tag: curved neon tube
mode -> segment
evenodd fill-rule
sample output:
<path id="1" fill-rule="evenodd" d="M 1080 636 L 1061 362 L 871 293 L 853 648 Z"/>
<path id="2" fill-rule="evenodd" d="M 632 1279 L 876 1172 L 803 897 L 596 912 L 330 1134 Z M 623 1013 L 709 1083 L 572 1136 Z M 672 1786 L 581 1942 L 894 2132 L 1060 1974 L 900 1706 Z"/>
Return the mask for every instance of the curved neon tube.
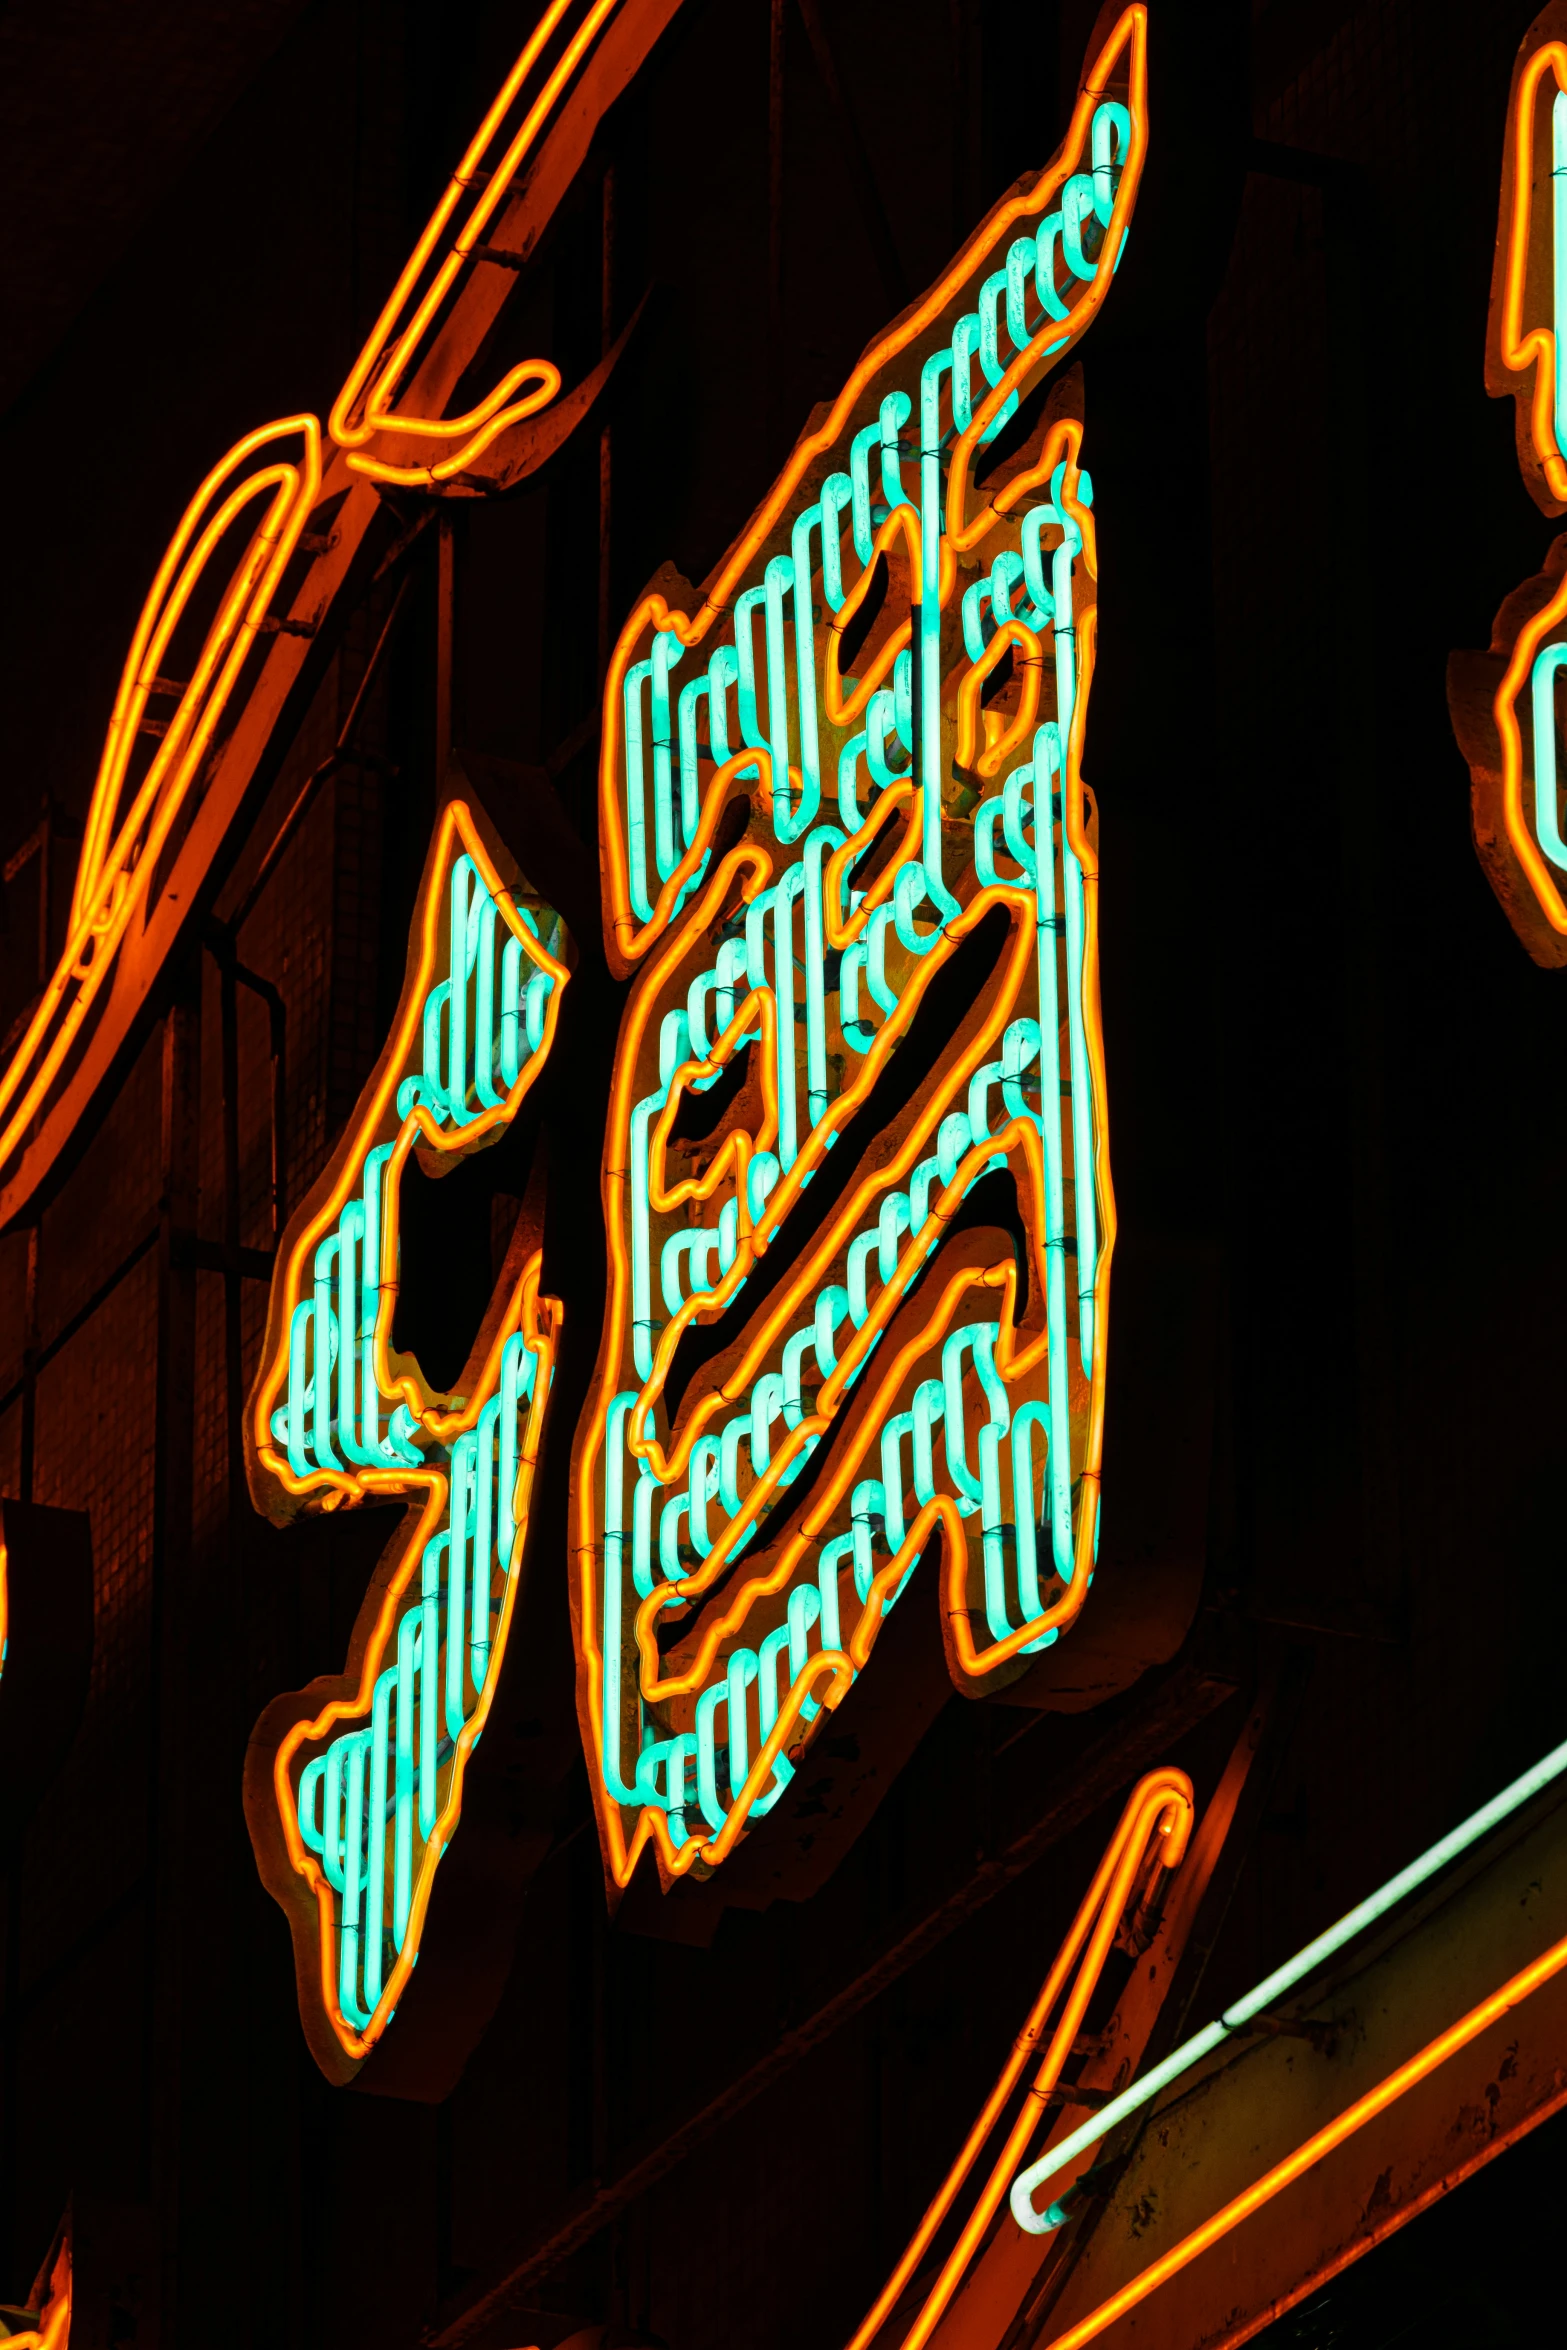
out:
<path id="1" fill-rule="evenodd" d="M 315 416 L 299 414 L 245 434 L 203 480 L 169 543 L 133 634 L 87 814 L 62 956 L 0 1081 L 0 1168 L 17 1154 L 99 1004 L 235 695 L 244 695 L 254 648 L 269 622 L 309 631 L 319 615 L 304 593 L 286 615 L 273 609 L 322 484 L 321 428 Z M 502 431 L 553 399 L 561 378 L 548 360 L 524 360 L 464 416 L 442 416 L 439 370 L 418 401 L 393 409 L 409 368 L 436 354 L 448 304 L 462 272 L 482 263 L 481 240 L 502 212 L 512 186 L 625 0 L 551 0 L 411 256 L 331 412 L 329 431 L 354 471 L 427 487 L 460 474 Z M 241 524 L 239 557 L 198 653 L 172 665 L 189 676 L 166 723 L 147 719 L 148 699 L 166 692 L 167 654 L 197 592 L 219 566 Z M 394 452 L 421 437 L 449 451 L 431 465 L 403 465 L 371 454 L 366 444 L 391 434 Z M 139 781 L 131 781 L 132 754 L 150 732 L 158 742 Z M 521 125 L 502 143 L 507 117 L 521 107 Z M 246 509 L 264 498 L 260 523 Z"/>
<path id="2" fill-rule="evenodd" d="M 561 386 L 560 372 L 547 360 L 529 358 L 512 367 L 477 405 L 455 417 L 396 402 L 463 270 L 482 262 L 485 241 L 554 108 L 624 0 L 591 0 L 552 66 L 543 71 L 543 61 L 572 14 L 575 0 L 550 0 L 426 226 L 331 410 L 328 429 L 353 470 L 394 485 L 432 487 L 460 476 L 501 433 L 549 403 Z M 375 437 L 459 445 L 425 465 L 409 464 L 366 453 Z M 470 195 L 475 199 L 443 258 L 424 283 L 436 253 Z M 526 106 L 521 125 L 497 153 L 505 119 L 520 102 Z"/>
<path id="3" fill-rule="evenodd" d="M 1146 1775 L 1131 1794 L 1094 1878 L 1010 2054 L 963 2147 L 895 2269 L 846 2350 L 868 2350 L 924 2258 L 1045 2035 L 1058 2002 L 1064 2000 L 1027 2095 L 974 2206 L 899 2349 L 922 2350 L 955 2296 L 972 2258 L 1002 2202 L 1013 2165 L 1045 2113 L 1134 1890 L 1153 1867 L 1173 1871 L 1184 1858 L 1193 1818 L 1192 1789 L 1184 1773 L 1167 1768 Z"/>
<path id="4" fill-rule="evenodd" d="M 1011 2192 L 1012 2215 L 1026 2232 L 1040 2234 L 1061 2223 L 1055 2206 L 1041 2213 L 1034 2202 L 1039 2188 L 1230 2037 L 1239 2032 L 1405 1898 L 1567 1771 L 1567 1743 L 1563 1743 L 1301 1950 L 1144 2076 L 1018 2175 Z"/>
<path id="5" fill-rule="evenodd" d="M 279 588 L 320 486 L 320 437 L 315 418 L 299 415 L 247 434 L 210 473 L 185 511 L 144 605 L 122 677 L 87 818 L 65 949 L 9 1064 L 0 1075 L 0 1166 L 17 1151 L 115 969 L 121 945 L 145 900 L 161 854 L 185 806 Z M 164 655 L 197 590 L 244 516 L 250 525 L 181 697 L 127 806 L 123 806 L 130 761 Z M 260 497 L 267 501 L 259 523 L 245 512 Z M 298 443 L 285 457 L 274 446 Z"/>
<path id="6" fill-rule="evenodd" d="M 1098 311 L 1130 216 L 1147 141 L 1143 9 L 1125 9 L 1088 76 L 1057 164 L 993 214 L 940 285 L 873 349 L 791 463 L 692 614 L 650 592 L 623 629 L 606 677 L 600 778 L 606 937 L 611 965 L 635 979 L 617 1049 L 602 1173 L 610 1260 L 604 1339 L 572 1466 L 581 1705 L 610 1877 L 623 1886 L 650 1845 L 665 1879 L 723 1861 L 750 1818 L 777 1803 L 807 1735 L 858 1675 L 927 1544 L 940 1541 L 940 1603 L 954 1676 L 967 1687 L 1056 1640 L 1083 1607 L 1096 1558 L 1109 1269 L 1115 1234 L 1098 1001 L 1097 860 L 1081 762 L 1095 651 L 1097 548 L 1077 420 L 1049 415 L 984 497 L 971 484 L 974 456 Z M 748 1322 L 742 1293 L 851 1120 L 866 1110 L 941 970 L 990 915 L 1007 931 L 993 983 L 900 1122 Z M 938 1268 L 916 1311 L 911 1297 L 972 1186 L 998 1166 L 1013 1170 L 1031 1262 Z M 1058 254 L 1062 321 L 1007 256 L 1069 186 L 1078 277 Z M 665 1395 L 682 1332 L 736 1304 L 741 1337 L 671 1413 Z M 745 1057 L 746 1080 L 714 1132 L 693 1149 L 682 1110 Z M 989 574 L 989 635 L 963 645 L 958 553 Z M 885 566 L 889 591 L 849 677 L 842 650 Z M 741 839 L 718 855 L 719 819 L 746 790 Z M 820 778 L 837 773 L 837 822 L 820 822 Z M 790 1490 L 826 1446 L 803 1508 Z M 706 665 L 672 710 L 667 681 Z"/>
<path id="7" fill-rule="evenodd" d="M 1486 381 L 1493 394 L 1512 393 L 1518 404 L 1520 465 L 1533 496 L 1551 514 L 1567 507 L 1567 76 L 1567 42 L 1552 39 L 1521 58 L 1515 70 L 1504 159 L 1501 217 L 1488 332 Z M 1470 755 L 1478 795 L 1495 801 L 1500 830 L 1548 931 L 1567 938 L 1567 904 L 1558 881 L 1567 864 L 1556 805 L 1554 712 L 1548 687 L 1561 647 L 1555 641 L 1567 623 L 1567 582 L 1565 575 L 1515 634 L 1491 707 L 1501 754 L 1500 783 L 1490 772 L 1493 754 Z M 1550 205 L 1534 205 L 1538 105 L 1546 83 L 1554 84 L 1550 124 Z M 1549 287 L 1550 321 L 1525 325 L 1531 278 Z M 1524 723 L 1533 749 L 1534 791 L 1526 794 Z M 1511 875 L 1499 873 L 1494 879 L 1510 912 Z M 1531 706 L 1527 723 L 1520 713 L 1526 694 Z M 1537 248 L 1549 241 L 1548 268 Z"/>
<path id="8" fill-rule="evenodd" d="M 561 1316 L 557 1303 L 540 1295 L 537 1251 L 513 1276 L 509 1296 L 492 1309 L 484 1358 L 465 1396 L 438 1395 L 391 1342 L 398 1291 L 401 1176 L 411 1150 L 461 1157 L 511 1122 L 550 1053 L 567 973 L 558 932 L 508 889 L 471 811 L 453 800 L 439 821 L 415 918 L 411 964 L 392 1038 L 333 1163 L 289 1228 L 274 1276 L 267 1338 L 245 1430 L 257 1494 L 279 1515 L 403 1493 L 419 1505 L 411 1534 L 397 1538 L 394 1563 L 372 1588 L 357 1688 L 285 1730 L 272 1757 L 270 1835 L 282 1837 L 285 1872 L 314 1894 L 319 1935 L 312 1996 L 342 2058 L 357 2066 L 389 2025 L 415 1962 L 438 1864 L 458 1824 L 467 1758 L 482 1733 L 507 1643 Z"/>

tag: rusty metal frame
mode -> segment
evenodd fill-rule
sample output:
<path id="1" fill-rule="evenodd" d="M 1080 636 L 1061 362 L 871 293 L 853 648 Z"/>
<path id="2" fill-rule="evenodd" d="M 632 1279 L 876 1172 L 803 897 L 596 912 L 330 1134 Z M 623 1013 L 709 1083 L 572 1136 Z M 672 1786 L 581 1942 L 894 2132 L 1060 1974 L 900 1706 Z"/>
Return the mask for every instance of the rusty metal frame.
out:
<path id="1" fill-rule="evenodd" d="M 1181 2094 L 1158 2104 L 1112 2184 L 1103 2213 L 1063 2280 L 1046 2249 L 1038 2282 L 1008 2338 L 1022 2350 L 1065 2332 L 1217 2210 L 1567 1931 L 1567 1792 L 1557 1787 L 1494 1837 L 1353 1958 L 1335 1968 L 1272 2019 L 1279 2028 L 1211 2060 Z M 1247 2341 L 1567 2104 L 1567 1976 L 1557 1976 L 1243 2223 L 1235 2238 L 1205 2253 L 1102 2335 L 1107 2346 L 1136 2340 L 1140 2350 L 1227 2350 Z"/>

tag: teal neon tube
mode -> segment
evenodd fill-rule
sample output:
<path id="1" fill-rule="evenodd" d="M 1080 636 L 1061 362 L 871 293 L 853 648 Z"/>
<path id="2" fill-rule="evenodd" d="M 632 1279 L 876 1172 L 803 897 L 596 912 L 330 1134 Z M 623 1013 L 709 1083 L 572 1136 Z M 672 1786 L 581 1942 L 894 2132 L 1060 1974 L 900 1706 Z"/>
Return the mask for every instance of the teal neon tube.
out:
<path id="1" fill-rule="evenodd" d="M 1560 869 L 1567 869 L 1567 843 L 1563 842 L 1559 825 L 1554 694 L 1557 672 L 1567 664 L 1567 645 L 1555 644 L 1544 647 L 1534 663 L 1531 682 L 1535 780 L 1535 819 L 1537 838 L 1542 851 Z"/>
<path id="2" fill-rule="evenodd" d="M 375 1682 L 368 1724 L 337 1736 L 301 1773 L 297 1803 L 300 1834 L 339 1900 L 339 1990 L 343 2016 L 358 2029 L 365 2028 L 383 1996 L 388 1950 L 402 1952 L 410 1926 L 416 1840 L 433 1836 L 443 1797 L 438 1776 L 477 1706 L 492 1668 L 494 1623 L 517 1542 L 515 1507 L 524 1418 L 536 1386 L 539 1360 L 519 1330 L 503 1349 L 499 1393 L 444 1458 L 450 1480 L 447 1527 L 425 1544 L 419 1593 L 411 1596 L 397 1629 L 396 1653 Z M 386 1170 L 395 1146 L 382 1142 L 365 1157 L 361 1187 L 314 1252 L 312 1290 L 290 1320 L 287 1405 L 271 1417 L 296 1476 L 352 1463 L 420 1465 L 433 1451 L 404 1404 L 397 1404 L 383 1433 L 374 1358 L 381 1283 Z M 498 906 L 469 857 L 453 864 L 445 925 L 451 968 L 424 1001 L 422 1070 L 398 1087 L 399 1118 L 421 1102 L 438 1123 L 460 1123 L 502 1100 L 497 1084 L 514 1085 L 522 1062 L 541 1047 L 550 976 L 534 970 L 523 988 L 520 941 L 502 932 Z M 668 656 L 655 695 L 655 750 L 668 747 Z M 536 919 L 525 906 L 512 912 L 537 937 Z M 660 802 L 671 798 L 667 771 Z"/>
<path id="3" fill-rule="evenodd" d="M 1040 2213 L 1033 2202 L 1037 2189 L 1230 2037 L 1239 2032 L 1447 1864 L 1464 1853 L 1567 1770 L 1567 1746 L 1564 1742 L 1318 1937 L 1084 2124 L 1019 2174 L 1011 2190 L 1012 2215 L 1027 2233 L 1044 2234 L 1062 2223 L 1066 2215 L 1056 2203 Z"/>
<path id="4" fill-rule="evenodd" d="M 706 777 L 739 747 L 753 783 L 771 766 L 753 813 L 786 853 L 723 920 L 682 978 L 684 1007 L 663 1013 L 656 1080 L 629 1111 L 626 1166 L 632 1377 L 649 1379 L 664 1319 L 710 1302 L 783 1174 L 837 1141 L 838 1105 L 907 990 L 910 960 L 931 954 L 960 908 L 944 867 L 959 858 L 969 818 L 979 880 L 1015 891 L 1034 938 L 1038 1015 L 1011 1022 L 996 1057 L 967 1075 L 966 1113 L 951 1101 L 902 1190 L 887 1190 L 750 1382 L 723 1426 L 691 1450 L 688 1475 L 666 1486 L 630 1448 L 637 1407 L 629 1389 L 608 1409 L 601 1469 L 604 1540 L 603 1774 L 615 1802 L 664 1812 L 673 1844 L 723 1822 L 783 1698 L 821 1650 L 839 1648 L 838 1580 L 848 1566 L 861 1604 L 915 1514 L 948 1475 L 983 1541 L 986 1622 L 997 1640 L 1046 1611 L 1073 1574 L 1080 1526 L 1071 1477 L 1070 1357 L 1078 1348 L 1091 1372 L 1100 1225 L 1094 1186 L 1095 1118 L 1082 998 L 1088 902 L 1076 858 L 1058 836 L 1066 745 L 1081 684 L 1073 604 L 1083 536 L 1065 507 L 1065 462 L 1046 497 L 1022 505 L 983 575 L 953 583 L 971 663 L 1007 620 L 1034 630 L 1055 670 L 1056 716 L 1036 729 L 1032 763 L 995 778 L 955 773 L 943 752 L 943 540 L 954 437 L 973 423 L 976 373 L 998 400 L 1015 357 L 1056 351 L 1049 320 L 1080 320 L 1081 283 L 1096 277 L 1131 127 L 1125 110 L 1107 102 L 1094 114 L 1091 158 L 1057 211 L 1014 240 L 904 385 L 883 391 L 840 448 L 841 465 L 736 580 L 706 671 L 681 686 L 676 634 L 667 627 L 626 670 L 620 776 L 631 908 L 639 921 L 696 839 Z M 844 1328 L 865 1329 L 877 1290 L 916 1271 L 940 1243 L 945 1219 L 931 1211 L 974 1145 L 990 1139 L 996 1091 L 1012 1124 L 1034 1122 L 1043 1139 L 1049 1392 L 1020 1416 L 992 1373 L 992 1325 L 965 1321 L 933 1378 L 880 1431 L 880 1477 L 859 1479 L 849 1511 L 758 1646 L 715 1659 L 686 1731 L 661 1737 L 638 1713 L 620 1646 L 630 1608 L 709 1552 L 787 1443 L 781 1493 L 808 1462 L 798 1436 L 815 1371 L 832 1378 Z M 655 1125 L 675 1081 L 704 1092 L 742 990 L 771 999 L 777 1136 L 724 1195 L 654 1212 L 650 1162 Z M 838 631 L 835 682 L 856 718 L 825 733 L 825 620 L 864 598 L 878 534 L 896 512 L 911 559 L 909 642 L 862 696 Z M 882 889 L 864 875 L 889 835 L 863 838 L 879 793 L 918 797 L 922 845 Z M 489 999 L 479 970 L 463 1051 L 480 1057 Z M 310 1444 L 310 1327 L 301 1331 L 301 1441 Z M 471 1547 L 455 1534 L 449 1579 L 476 1595 Z M 470 1511 L 478 1553 L 489 1488 L 483 1465 Z M 790 1773 L 780 1761 L 756 1814 L 775 1803 Z M 986 426 L 992 440 L 1017 405 L 1014 389 Z M 724 1057 L 761 1040 L 760 1016 Z M 484 1629 L 473 1613 L 473 1657 L 484 1654 Z M 436 1073 L 447 1015 L 436 1007 Z"/>

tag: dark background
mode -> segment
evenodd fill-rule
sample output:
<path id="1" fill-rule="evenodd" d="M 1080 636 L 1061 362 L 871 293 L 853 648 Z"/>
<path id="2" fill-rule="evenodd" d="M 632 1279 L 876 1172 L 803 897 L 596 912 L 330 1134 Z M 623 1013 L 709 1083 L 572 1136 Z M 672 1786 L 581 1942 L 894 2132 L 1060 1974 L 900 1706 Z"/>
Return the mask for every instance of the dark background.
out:
<path id="1" fill-rule="evenodd" d="M 1100 658 L 1085 765 L 1102 811 L 1104 996 L 1115 1180 L 1128 1243 L 1186 1254 L 1218 1326 L 1201 1639 L 1242 1661 L 1299 1651 L 1310 1675 L 1202 1997 L 1210 2012 L 1564 1734 L 1562 1260 L 1564 982 L 1528 962 L 1476 864 L 1442 673 L 1550 542 L 1515 468 L 1512 407 L 1484 397 L 1482 359 L 1506 93 L 1528 8 L 1459 0 L 1153 1 L 1150 160 L 1125 269 L 1082 354 L 1102 557 Z M 556 1846 L 527 1891 L 512 1979 L 461 2085 L 438 2106 L 327 2090 L 303 2050 L 284 1923 L 257 1883 L 237 1793 L 249 1725 L 276 1692 L 336 1668 L 386 1521 L 272 1534 L 233 1484 L 224 1402 L 222 1279 L 200 1274 L 189 1682 L 160 1667 L 155 1263 L 143 1256 L 47 1360 L 27 1459 L 20 1382 L 28 1235 L 0 1237 L 0 1490 L 91 1512 L 96 1580 L 94 1678 L 81 1734 L 6 1868 L 0 2295 L 23 2293 L 69 2194 L 110 2216 L 123 2342 L 398 2345 L 529 2245 L 555 2210 L 811 2006 L 812 1986 L 973 1864 L 1100 1730 L 951 1700 L 832 1885 L 812 1902 L 727 1916 L 710 1951 L 608 1929 L 582 1777 L 548 1783 Z M 514 4 L 17 5 L 0 17 L 7 558 L 0 570 L 0 856 L 82 819 L 125 646 L 157 557 L 201 473 L 253 423 L 329 401 L 532 15 Z M 782 10 L 782 242 L 770 248 L 769 0 L 692 0 L 611 119 L 516 308 L 569 377 L 598 354 L 603 170 L 614 168 L 616 321 L 655 289 L 613 394 L 612 620 L 665 558 L 698 580 L 741 526 L 806 417 L 902 300 L 865 227 L 799 9 Z M 539 2281 L 518 2341 L 611 2317 L 691 2350 L 846 2338 L 944 2170 L 1102 1843 L 1113 1808 L 1094 1815 Z M 243 953 L 287 1003 L 291 1196 L 324 1164 L 384 1035 L 433 807 L 434 532 L 426 533 L 372 721 L 382 760 L 331 783 L 243 932 Z M 1074 0 L 819 0 L 910 292 L 929 281 L 989 202 L 1058 143 L 1095 10 Z M 591 432 L 535 487 L 457 514 L 456 745 L 512 778 L 548 762 L 591 861 L 599 449 Z M 155 1034 L 37 1236 L 36 1338 L 47 1346 L 104 1287 L 157 1208 L 161 1042 Z M 1378 2300 L 1396 2245 L 1289 2324 L 1304 2343 L 1396 2339 L 1412 2304 Z M 590 1119 L 615 1010 L 589 943 L 556 1120 Z M 592 1172 L 553 1213 L 545 1272 L 592 1349 Z M 0 889 L 0 1032 L 37 985 L 38 858 Z M 265 1028 L 241 1009 L 244 1239 L 265 1242 Z M 277 796 L 332 742 L 383 608 L 353 622 Z M 1550 2130 L 1490 2175 L 1484 2237 L 1512 2226 L 1561 2161 Z M 202 988 L 201 1230 L 218 1232 L 216 977 Z M 1239 1719 L 1232 1706 L 1171 1753 L 1210 1785 Z M 1140 1456 L 1111 1419 L 1105 1530 Z M 540 1521 L 562 1512 L 567 1444 L 557 1421 Z M 58 951 L 74 851 L 56 849 L 48 945 Z M 260 1345 L 266 1286 L 244 1294 L 245 1375 Z M 1180 1357 L 1178 1331 L 1137 1330 L 1154 1363 Z M 1492 2340 L 1513 2322 L 1479 2282 Z"/>

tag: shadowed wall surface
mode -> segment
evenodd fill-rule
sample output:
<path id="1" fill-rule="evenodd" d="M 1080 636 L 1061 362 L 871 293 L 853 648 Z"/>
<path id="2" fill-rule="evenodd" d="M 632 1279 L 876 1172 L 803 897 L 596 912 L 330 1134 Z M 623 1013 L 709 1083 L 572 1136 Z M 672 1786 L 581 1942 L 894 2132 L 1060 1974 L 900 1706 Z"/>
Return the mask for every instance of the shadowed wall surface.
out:
<path id="1" fill-rule="evenodd" d="M 1551 537 L 1516 475 L 1511 405 L 1485 399 L 1481 374 L 1506 89 L 1526 10 L 1421 0 L 1156 5 L 1150 33 L 1151 159 L 1117 295 L 1083 351 L 1085 435 L 1102 546 L 1100 660 L 1084 766 L 1102 815 L 1105 1028 L 1128 1300 L 1107 1436 L 1105 1540 L 1158 1512 L 1160 1379 L 1198 1384 L 1200 1609 L 1176 1668 L 1206 1680 L 1159 1750 L 1211 1790 L 1259 1671 L 1296 1651 L 1304 1686 L 1200 1996 L 1211 2013 L 1567 1731 L 1560 1677 L 1564 1105 L 1551 1080 L 1567 997 L 1517 946 L 1475 860 L 1442 674 Z M 223 1270 L 223 1048 L 217 963 L 199 954 L 38 1229 L 0 1235 L 0 1492 L 89 1514 L 95 1583 L 93 1674 L 81 1730 L 5 1864 L 0 2296 L 23 2293 L 69 2196 L 100 2250 L 104 2343 L 410 2346 L 519 2261 L 535 2267 L 498 2350 L 613 2321 L 693 2350 L 846 2340 L 917 2219 L 1010 2041 L 1139 1759 L 1008 1880 L 660 2169 L 659 2143 L 1025 1833 L 1095 1752 L 1136 1756 L 1158 1675 L 1095 1715 L 943 1701 L 868 1829 L 810 1899 L 725 1914 L 705 1947 L 644 1907 L 610 1926 L 584 1776 L 557 1761 L 571 1703 L 564 1569 L 566 1423 L 545 1458 L 534 1574 L 561 1577 L 549 1638 L 512 1693 L 503 1770 L 554 1846 L 524 1897 L 512 1977 L 461 2083 L 439 2106 L 327 2089 L 301 2040 L 285 1925 L 258 1883 L 238 1798 L 246 1736 L 274 1694 L 339 1666 L 387 1517 L 266 1527 L 235 1477 Z M 75 848 L 123 652 L 158 554 L 201 473 L 243 429 L 305 405 L 323 411 L 529 20 L 529 9 L 307 0 L 303 6 L 7 13 L 0 42 L 9 257 L 0 273 L 7 421 L 16 451 L 0 621 L 6 783 L 0 796 L 0 1033 L 20 1018 L 61 941 Z M 652 291 L 611 393 L 610 624 L 666 558 L 700 580 L 750 513 L 800 428 L 902 301 L 800 8 L 690 0 L 600 135 L 506 328 L 578 373 L 600 349 L 608 173 L 615 325 Z M 365 707 L 365 758 L 332 778 L 240 932 L 239 952 L 286 1006 L 286 1186 L 297 1201 L 330 1155 L 385 1035 L 435 805 L 436 531 L 411 548 L 391 656 Z M 523 864 L 542 825 L 593 900 L 601 456 L 598 424 L 520 493 L 454 511 L 453 743 Z M 905 289 L 926 284 L 986 206 L 1060 140 L 1095 11 L 1076 0 L 817 0 Z M 589 941 L 550 1115 L 578 1153 L 553 1159 L 544 1277 L 591 1360 L 601 1263 L 595 1119 L 620 1000 Z M 246 852 L 226 908 L 341 725 L 391 605 L 395 579 L 356 612 Z M 269 1245 L 270 1067 L 265 1008 L 242 992 L 237 1031 L 240 1244 Z M 481 1292 L 503 1255 L 527 1172 L 494 1157 L 466 1279 Z M 641 2160 L 649 2176 L 597 2229 L 551 2229 Z M 244 1384 L 261 1348 L 266 1280 L 244 1278 L 237 1311 Z"/>

